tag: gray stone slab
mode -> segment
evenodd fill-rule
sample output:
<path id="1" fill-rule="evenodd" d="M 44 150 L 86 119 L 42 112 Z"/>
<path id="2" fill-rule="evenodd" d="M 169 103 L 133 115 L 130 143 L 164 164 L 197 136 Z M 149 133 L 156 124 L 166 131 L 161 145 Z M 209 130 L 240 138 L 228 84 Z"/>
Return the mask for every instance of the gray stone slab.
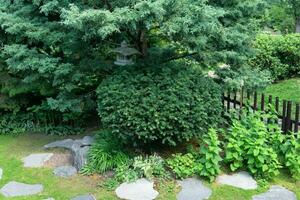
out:
<path id="1" fill-rule="evenodd" d="M 25 167 L 33 167 L 31 168 L 38 167 L 42 167 L 44 164 L 46 162 L 51 159 L 51 158 L 53 155 L 53 153 L 41 153 L 39 154 L 32 154 L 22 159 L 24 166 Z"/>
<path id="2" fill-rule="evenodd" d="M 1 167 L 0 169 L 0 181 L 2 179 L 3 173 L 3 169 Z"/>
<path id="3" fill-rule="evenodd" d="M 75 175 L 77 173 L 77 169 L 75 167 L 71 166 L 63 166 L 55 168 L 53 172 L 54 174 L 54 175 L 62 177 L 69 177 Z"/>
<path id="4" fill-rule="evenodd" d="M 209 188 L 203 185 L 203 183 L 199 180 L 195 178 L 190 178 L 179 181 L 178 182 L 179 184 L 182 188 L 180 192 L 180 193 L 177 194 L 177 200 L 204 200 L 208 199 L 211 195 L 212 194 L 212 190 Z"/>
<path id="5" fill-rule="evenodd" d="M 276 186 L 271 186 L 271 187 L 267 192 L 257 195 L 253 196 L 252 199 L 253 200 L 297 200 L 296 194 L 292 192 L 281 186 L 275 185 Z"/>
<path id="6" fill-rule="evenodd" d="M 249 173 L 243 171 L 241 172 L 230 175 L 225 174 L 217 176 L 216 182 L 219 184 L 225 185 L 229 185 L 235 187 L 247 190 L 252 190 L 257 188 L 257 183 L 253 178 L 253 177 L 249 175 Z"/>
<path id="7" fill-rule="evenodd" d="M 63 140 L 57 141 L 47 144 L 48 145 L 44 145 L 45 150 L 46 149 L 53 148 L 62 148 L 71 149 L 72 146 L 74 142 L 74 140 L 70 139 L 67 139 Z"/>
<path id="8" fill-rule="evenodd" d="M 43 191 L 43 186 L 40 184 L 35 184 L 33 185 L 16 182 L 12 181 L 13 182 L 10 182 L 1 188 L 0 192 L 3 196 L 8 197 L 27 196 L 37 194 Z"/>
<path id="9" fill-rule="evenodd" d="M 153 188 L 154 183 L 149 181 L 148 180 L 143 178 L 144 179 L 138 179 L 137 181 L 130 183 L 122 183 L 115 191 L 117 195 L 120 199 L 133 200 L 151 200 L 155 199 L 158 195 L 159 193 L 155 190 Z"/>
<path id="10" fill-rule="evenodd" d="M 46 198 L 48 199 L 43 199 L 46 200 L 56 200 L 53 198 Z"/>
<path id="11" fill-rule="evenodd" d="M 71 199 L 72 200 L 96 200 L 96 198 L 92 195 L 80 195 L 82 196 L 78 196 Z"/>

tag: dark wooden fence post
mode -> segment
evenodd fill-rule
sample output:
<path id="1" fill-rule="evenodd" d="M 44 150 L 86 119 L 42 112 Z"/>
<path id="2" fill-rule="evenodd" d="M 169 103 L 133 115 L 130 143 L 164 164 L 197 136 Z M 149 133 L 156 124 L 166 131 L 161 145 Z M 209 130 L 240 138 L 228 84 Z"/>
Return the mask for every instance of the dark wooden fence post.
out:
<path id="1" fill-rule="evenodd" d="M 233 106 L 235 110 L 237 107 L 237 92 L 235 90 L 234 95 L 234 101 Z"/>
<path id="2" fill-rule="evenodd" d="M 287 133 L 292 130 L 291 116 L 292 102 L 290 101 L 288 101 L 287 109 L 286 122 L 286 126 L 285 124 L 286 129 L 286 133 Z"/>
<path id="3" fill-rule="evenodd" d="M 257 110 L 257 93 L 255 90 L 254 97 L 254 102 L 253 106 L 254 110 Z"/>
<path id="4" fill-rule="evenodd" d="M 275 100 L 275 109 L 277 113 L 278 117 L 280 117 L 279 108 L 279 97 L 276 97 Z M 276 120 L 276 123 L 278 123 L 278 120 Z"/>
<path id="5" fill-rule="evenodd" d="M 285 124 L 286 118 L 286 102 L 287 104 L 286 100 L 283 100 L 283 104 L 282 115 L 282 130 L 285 134 L 286 128 L 285 129 L 286 122 Z"/>
<path id="6" fill-rule="evenodd" d="M 261 94 L 261 110 L 264 111 L 265 109 L 265 95 L 263 94 Z"/>
<path id="7" fill-rule="evenodd" d="M 295 120 L 295 124 L 294 131 L 296 134 L 299 130 L 299 120 L 300 108 L 300 104 L 298 103 L 297 102 L 296 107 Z"/>
<path id="8" fill-rule="evenodd" d="M 230 101 L 231 97 L 229 89 L 227 92 L 227 98 L 228 96 L 227 101 L 227 111 L 231 110 L 230 109 Z"/>

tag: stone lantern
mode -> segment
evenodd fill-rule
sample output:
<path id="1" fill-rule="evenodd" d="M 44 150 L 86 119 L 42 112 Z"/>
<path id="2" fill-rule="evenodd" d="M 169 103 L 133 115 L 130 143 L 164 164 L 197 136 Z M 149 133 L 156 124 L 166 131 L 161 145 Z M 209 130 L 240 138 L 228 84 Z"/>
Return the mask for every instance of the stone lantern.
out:
<path id="1" fill-rule="evenodd" d="M 121 44 L 121 46 L 113 50 L 113 52 L 117 53 L 117 60 L 113 63 L 119 66 L 123 66 L 130 65 L 134 64 L 132 60 L 132 56 L 136 54 L 140 54 L 140 52 L 134 48 L 129 47 L 129 46 L 124 40 Z"/>

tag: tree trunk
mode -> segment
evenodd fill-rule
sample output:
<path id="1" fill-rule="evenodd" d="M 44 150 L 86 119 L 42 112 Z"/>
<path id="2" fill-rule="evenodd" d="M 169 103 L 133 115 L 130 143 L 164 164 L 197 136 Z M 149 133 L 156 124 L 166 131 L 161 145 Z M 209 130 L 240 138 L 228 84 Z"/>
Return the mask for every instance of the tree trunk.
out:
<path id="1" fill-rule="evenodd" d="M 295 32 L 298 33 L 300 33 L 300 17 L 298 18 L 296 18 L 295 28 Z"/>

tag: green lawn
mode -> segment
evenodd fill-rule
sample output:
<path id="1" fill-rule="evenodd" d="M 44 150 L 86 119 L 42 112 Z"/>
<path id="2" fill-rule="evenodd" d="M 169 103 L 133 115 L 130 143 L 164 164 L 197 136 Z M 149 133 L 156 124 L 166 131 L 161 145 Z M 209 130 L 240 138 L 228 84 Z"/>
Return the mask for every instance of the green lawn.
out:
<path id="1" fill-rule="evenodd" d="M 4 171 L 3 178 L 0 182 L 0 187 L 1 187 L 10 181 L 17 181 L 32 184 L 42 183 L 44 186 L 44 192 L 38 195 L 22 198 L 9 198 L 13 200 L 39 200 L 50 197 L 53 197 L 58 200 L 66 200 L 77 195 L 90 193 L 95 195 L 97 199 L 106 200 L 113 200 L 117 199 L 113 191 L 110 191 L 100 186 L 103 180 L 100 176 L 95 176 L 87 177 L 79 175 L 71 178 L 59 178 L 52 175 L 52 170 L 47 168 L 41 169 L 33 169 L 23 168 L 22 165 L 21 158 L 31 153 L 35 153 L 44 152 L 41 147 L 49 142 L 59 139 L 64 139 L 57 137 L 40 135 L 35 134 L 16 137 L 6 136 L 0 136 L 0 166 Z M 246 191 L 227 186 L 220 186 L 214 183 L 213 184 L 206 183 L 214 191 L 211 200 L 250 200 L 252 195 L 266 191 L 268 188 L 260 188 L 256 190 Z M 158 198 L 160 200 L 176 200 L 176 194 L 180 188 L 176 185 L 174 181 L 170 181 L 166 182 L 162 181 L 156 181 L 156 188 L 160 194 Z M 290 179 L 286 174 L 281 174 L 279 177 L 275 178 L 272 184 L 279 184 L 290 189 L 296 193 L 298 198 L 300 199 L 300 182 Z M 0 196 L 0 199 L 5 199 L 4 197 Z"/>
<path id="2" fill-rule="evenodd" d="M 265 89 L 267 90 L 263 91 L 267 94 L 273 95 L 275 97 L 279 97 L 281 101 L 282 100 L 291 100 L 291 101 L 300 103 L 300 78 L 294 78 L 286 80 L 271 85 Z"/>

